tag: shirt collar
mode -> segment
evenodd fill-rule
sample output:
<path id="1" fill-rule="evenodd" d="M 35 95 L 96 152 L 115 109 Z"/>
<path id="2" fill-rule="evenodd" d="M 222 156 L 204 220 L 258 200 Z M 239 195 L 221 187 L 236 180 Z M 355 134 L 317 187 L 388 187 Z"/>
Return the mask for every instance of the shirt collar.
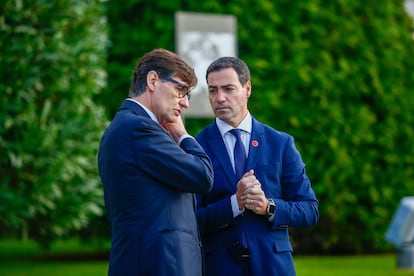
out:
<path id="1" fill-rule="evenodd" d="M 238 128 L 249 133 L 250 134 L 251 133 L 252 125 L 252 118 L 250 113 L 248 112 L 244 119 L 241 122 L 237 128 Z M 234 128 L 222 120 L 216 117 L 216 123 L 220 132 L 222 137 L 229 131 L 233 129 Z"/>
<path id="2" fill-rule="evenodd" d="M 149 110 L 149 109 L 139 102 L 138 101 L 131 98 L 129 98 L 125 99 L 136 103 L 143 108 L 150 117 L 150 118 L 156 122 L 158 122 L 158 121 L 154 113 Z"/>

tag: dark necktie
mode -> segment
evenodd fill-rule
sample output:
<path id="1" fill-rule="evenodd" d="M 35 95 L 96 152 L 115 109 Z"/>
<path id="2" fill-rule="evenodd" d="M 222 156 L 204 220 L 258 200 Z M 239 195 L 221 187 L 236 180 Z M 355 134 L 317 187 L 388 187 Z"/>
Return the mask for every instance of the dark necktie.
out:
<path id="1" fill-rule="evenodd" d="M 241 130 L 239 129 L 233 129 L 229 132 L 236 138 L 236 142 L 234 148 L 234 158 L 235 174 L 238 180 L 242 177 L 245 172 L 246 162 L 246 154 L 244 146 L 241 140 L 241 138 L 240 134 Z"/>
<path id="2" fill-rule="evenodd" d="M 234 159 L 235 173 L 237 180 L 237 181 L 241 179 L 245 171 L 246 163 L 247 160 L 244 146 L 241 140 L 240 129 L 231 129 L 231 134 L 235 136 L 236 140 L 236 142 L 234 148 Z M 243 248 L 247 248 L 247 242 L 246 235 L 244 231 L 244 227 L 242 225 L 240 240 L 240 244 Z"/>

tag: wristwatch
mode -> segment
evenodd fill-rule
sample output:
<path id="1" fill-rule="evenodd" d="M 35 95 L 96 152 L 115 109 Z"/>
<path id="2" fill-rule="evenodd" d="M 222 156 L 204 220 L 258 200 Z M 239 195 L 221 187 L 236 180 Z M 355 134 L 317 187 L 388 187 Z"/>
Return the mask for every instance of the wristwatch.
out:
<path id="1" fill-rule="evenodd" d="M 268 202 L 266 214 L 268 218 L 272 217 L 275 214 L 276 208 L 275 204 L 272 198 L 268 198 Z"/>

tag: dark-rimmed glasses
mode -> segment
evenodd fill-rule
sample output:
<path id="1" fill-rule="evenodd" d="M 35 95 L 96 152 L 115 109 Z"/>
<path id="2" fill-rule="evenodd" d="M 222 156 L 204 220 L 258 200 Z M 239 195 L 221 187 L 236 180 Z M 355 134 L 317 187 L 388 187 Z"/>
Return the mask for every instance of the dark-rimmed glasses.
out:
<path id="1" fill-rule="evenodd" d="M 170 77 L 168 77 L 163 80 L 171 82 L 177 85 L 178 85 L 179 94 L 179 98 L 184 98 L 186 95 L 188 100 L 190 100 L 191 96 L 191 94 L 189 90 L 188 86 Z"/>

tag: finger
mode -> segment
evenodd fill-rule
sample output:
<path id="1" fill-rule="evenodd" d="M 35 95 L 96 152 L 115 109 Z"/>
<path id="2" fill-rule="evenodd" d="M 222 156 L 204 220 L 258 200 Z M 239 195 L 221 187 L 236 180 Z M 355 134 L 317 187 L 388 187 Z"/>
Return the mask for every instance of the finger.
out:
<path id="1" fill-rule="evenodd" d="M 254 170 L 250 169 L 252 170 L 250 170 L 243 175 L 243 177 L 245 177 L 249 176 L 254 175 Z"/>
<path id="2" fill-rule="evenodd" d="M 247 186 L 250 188 L 253 187 L 258 187 L 260 190 L 261 184 L 256 178 L 252 178 L 252 180 L 251 178 Z"/>
<path id="3" fill-rule="evenodd" d="M 253 186 L 248 189 L 248 193 L 254 195 L 256 192 L 256 188 Z"/>
<path id="4" fill-rule="evenodd" d="M 249 194 L 253 195 L 262 194 L 263 192 L 261 188 L 261 187 L 256 184 L 255 184 L 251 186 L 245 190 L 243 194 Z"/>
<path id="5" fill-rule="evenodd" d="M 245 205 L 251 206 L 254 205 L 254 200 L 252 199 L 246 199 L 245 201 Z"/>

